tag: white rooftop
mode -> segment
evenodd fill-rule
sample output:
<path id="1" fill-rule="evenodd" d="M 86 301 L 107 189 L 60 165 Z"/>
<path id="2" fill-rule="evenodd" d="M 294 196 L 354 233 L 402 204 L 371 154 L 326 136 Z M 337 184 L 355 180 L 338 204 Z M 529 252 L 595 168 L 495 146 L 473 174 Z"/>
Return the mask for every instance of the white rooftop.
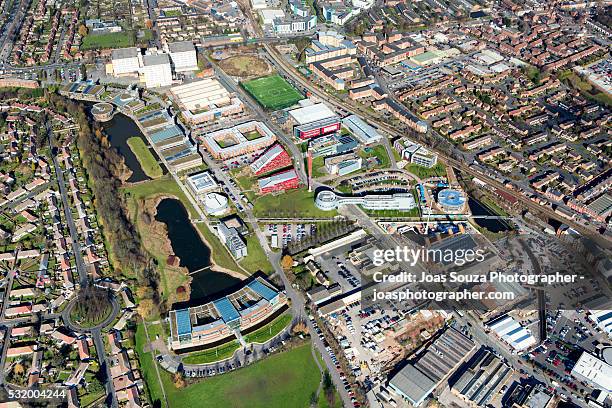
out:
<path id="1" fill-rule="evenodd" d="M 336 116 L 336 115 L 328 106 L 323 103 L 320 103 L 296 109 L 289 111 L 289 113 L 294 120 L 300 125 L 313 122 L 320 120 L 325 119 Z"/>
<path id="2" fill-rule="evenodd" d="M 612 392 L 612 366 L 592 355 L 587 352 L 583 352 L 572 370 L 572 375 L 584 378 L 600 389 L 607 392 Z"/>

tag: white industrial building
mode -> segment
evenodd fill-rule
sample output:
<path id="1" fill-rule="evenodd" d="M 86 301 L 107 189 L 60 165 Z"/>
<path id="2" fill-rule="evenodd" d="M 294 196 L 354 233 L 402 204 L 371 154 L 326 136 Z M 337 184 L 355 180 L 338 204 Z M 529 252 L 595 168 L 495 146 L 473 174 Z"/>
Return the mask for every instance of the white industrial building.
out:
<path id="1" fill-rule="evenodd" d="M 612 310 L 591 310 L 589 316 L 589 318 L 601 329 L 607 334 L 610 335 L 612 332 Z"/>
<path id="2" fill-rule="evenodd" d="M 595 388 L 607 392 L 612 392 L 612 366 L 601 360 L 595 356 L 585 351 L 582 354 L 571 371 L 572 376 L 591 385 Z"/>
<path id="3" fill-rule="evenodd" d="M 113 70 L 113 74 L 116 76 L 121 76 L 131 74 L 138 74 L 141 64 L 141 57 L 140 50 L 134 46 L 129 48 L 113 49 L 111 55 L 111 59 Z"/>
<path id="4" fill-rule="evenodd" d="M 168 54 L 150 54 L 143 56 L 143 65 L 141 69 L 146 87 L 148 88 L 163 87 L 172 85 L 172 71 Z"/>
<path id="5" fill-rule="evenodd" d="M 280 9 L 264 9 L 259 11 L 259 13 L 262 19 L 264 25 L 272 25 L 275 19 L 278 18 L 284 19 L 285 15 L 284 11 Z"/>
<path id="6" fill-rule="evenodd" d="M 359 116 L 355 115 L 350 115 L 342 120 L 342 124 L 353 133 L 353 134 L 362 144 L 369 145 L 378 142 L 382 140 L 382 136 L 376 129 L 365 122 Z"/>
<path id="7" fill-rule="evenodd" d="M 289 114 L 296 123 L 300 125 L 318 121 L 337 116 L 326 104 L 322 103 L 318 103 L 295 109 L 289 111 Z"/>
<path id="8" fill-rule="evenodd" d="M 513 350 L 518 352 L 523 351 L 536 344 L 536 340 L 529 330 L 520 325 L 515 319 L 508 315 L 503 315 L 486 324 L 498 337 L 511 346 Z"/>
<path id="9" fill-rule="evenodd" d="M 198 70 L 197 56 L 196 49 L 193 43 L 189 41 L 182 41 L 168 44 L 168 48 L 173 67 L 175 72 L 185 72 Z"/>

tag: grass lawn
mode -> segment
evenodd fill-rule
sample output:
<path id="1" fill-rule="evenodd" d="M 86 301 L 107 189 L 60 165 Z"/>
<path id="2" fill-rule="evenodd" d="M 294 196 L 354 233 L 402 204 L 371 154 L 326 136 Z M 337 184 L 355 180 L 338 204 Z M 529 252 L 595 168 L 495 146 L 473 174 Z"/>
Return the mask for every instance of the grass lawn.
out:
<path id="1" fill-rule="evenodd" d="M 385 168 L 389 167 L 390 163 L 390 159 L 384 146 L 383 145 L 379 145 L 374 147 L 368 147 L 359 152 L 359 156 L 365 159 L 372 157 L 377 157 L 379 164 L 375 167 Z"/>
<path id="2" fill-rule="evenodd" d="M 217 237 L 204 223 L 197 223 L 196 227 L 204 237 L 211 250 L 211 255 L 214 262 L 218 266 L 240 272 L 243 272 L 237 265 L 234 259 Z"/>
<path id="3" fill-rule="evenodd" d="M 135 338 L 136 343 L 135 347 L 141 370 L 151 402 L 155 405 L 155 401 L 158 401 L 162 404 L 159 406 L 165 406 L 162 391 L 162 385 L 159 383 L 154 366 L 156 363 L 151 352 L 146 353 L 143 351 L 146 339 L 143 323 L 139 323 L 137 327 Z M 173 387 L 169 373 L 160 368 L 160 374 L 164 383 L 164 387 L 168 386 Z"/>
<path id="4" fill-rule="evenodd" d="M 133 46 L 133 39 L 131 33 L 123 31 L 117 33 L 95 34 L 88 34 L 83 40 L 81 47 L 82 50 L 100 49 L 117 48 L 123 48 Z"/>
<path id="5" fill-rule="evenodd" d="M 420 166 L 416 164 L 410 164 L 404 169 L 421 179 L 423 179 L 436 176 L 441 177 L 445 177 L 447 173 L 444 164 L 438 163 L 431 168 Z"/>
<path id="6" fill-rule="evenodd" d="M 376 217 L 419 217 L 420 213 L 418 207 L 409 211 L 389 210 L 364 210 L 368 215 Z"/>
<path id="7" fill-rule="evenodd" d="M 244 134 L 245 138 L 250 141 L 255 140 L 262 137 L 262 136 L 257 130 L 253 130 Z"/>
<path id="8" fill-rule="evenodd" d="M 273 355 L 250 366 L 225 374 L 204 380 L 181 389 L 177 389 L 172 385 L 169 375 L 165 375 L 164 383 L 170 383 L 165 388 L 169 400 L 169 404 L 173 407 L 205 406 L 210 407 L 259 408 L 308 407 L 311 394 L 317 390 L 321 375 L 311 353 L 311 347 L 309 343 L 286 352 Z"/>
<path id="9" fill-rule="evenodd" d="M 155 158 L 142 138 L 138 137 L 132 137 L 127 140 L 127 143 L 132 151 L 135 155 L 143 170 L 149 177 L 156 179 L 162 176 L 163 172 Z"/>
<path id="10" fill-rule="evenodd" d="M 257 101 L 261 105 L 266 109 L 275 110 L 286 108 L 305 98 L 299 92 L 278 74 L 243 82 L 241 84 Z"/>
<path id="11" fill-rule="evenodd" d="M 248 271 L 253 273 L 259 270 L 267 274 L 271 274 L 273 272 L 273 268 L 258 241 L 256 234 L 252 233 L 246 237 L 248 255 L 239 261 L 239 264 Z"/>
<path id="12" fill-rule="evenodd" d="M 288 191 L 279 195 L 274 195 L 270 194 L 259 197 L 254 203 L 254 212 L 257 217 L 291 216 L 307 218 L 318 217 L 332 218 L 337 215 L 337 211 L 324 211 L 317 208 L 314 204 L 314 192 L 309 192 L 303 188 Z"/>
<path id="13" fill-rule="evenodd" d="M 282 331 L 286 327 L 291 323 L 292 317 L 288 312 L 277 317 L 271 322 L 253 332 L 248 334 L 244 336 L 246 343 L 264 343 Z"/>
<path id="14" fill-rule="evenodd" d="M 158 179 L 132 185 L 123 190 L 135 199 L 145 199 L 148 197 L 158 194 L 165 194 L 177 197 L 180 200 L 187 210 L 191 218 L 197 218 L 198 214 L 190 202 L 175 181 L 170 175 L 167 175 Z"/>
<path id="15" fill-rule="evenodd" d="M 234 353 L 240 346 L 239 342 L 237 340 L 233 340 L 220 346 L 210 349 L 203 350 L 191 353 L 187 356 L 183 358 L 183 362 L 187 364 L 203 364 L 218 361 L 225 359 L 230 358 Z"/>

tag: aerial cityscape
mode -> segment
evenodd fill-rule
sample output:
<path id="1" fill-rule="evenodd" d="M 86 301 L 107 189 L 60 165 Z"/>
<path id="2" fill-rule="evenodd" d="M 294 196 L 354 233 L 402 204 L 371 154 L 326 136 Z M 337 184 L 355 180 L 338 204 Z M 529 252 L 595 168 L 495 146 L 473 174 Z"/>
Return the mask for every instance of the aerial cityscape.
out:
<path id="1" fill-rule="evenodd" d="M 477 408 L 612 408 L 612 0 L 0 0 L 0 408 L 29 407 L 189 408 L 193 407 L 282 408 Z"/>

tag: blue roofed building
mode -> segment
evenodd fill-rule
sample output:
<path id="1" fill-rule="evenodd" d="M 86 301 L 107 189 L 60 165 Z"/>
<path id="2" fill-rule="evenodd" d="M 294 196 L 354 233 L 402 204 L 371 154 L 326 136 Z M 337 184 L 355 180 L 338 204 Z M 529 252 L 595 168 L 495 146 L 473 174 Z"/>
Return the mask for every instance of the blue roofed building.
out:
<path id="1" fill-rule="evenodd" d="M 169 311 L 170 331 L 170 336 L 169 340 L 170 348 L 178 352 L 197 347 L 229 341 L 236 336 L 236 330 L 241 332 L 265 323 L 275 317 L 285 309 L 287 301 L 286 295 L 261 277 L 256 277 L 251 279 L 240 288 L 230 294 L 200 305 L 178 310 Z"/>

